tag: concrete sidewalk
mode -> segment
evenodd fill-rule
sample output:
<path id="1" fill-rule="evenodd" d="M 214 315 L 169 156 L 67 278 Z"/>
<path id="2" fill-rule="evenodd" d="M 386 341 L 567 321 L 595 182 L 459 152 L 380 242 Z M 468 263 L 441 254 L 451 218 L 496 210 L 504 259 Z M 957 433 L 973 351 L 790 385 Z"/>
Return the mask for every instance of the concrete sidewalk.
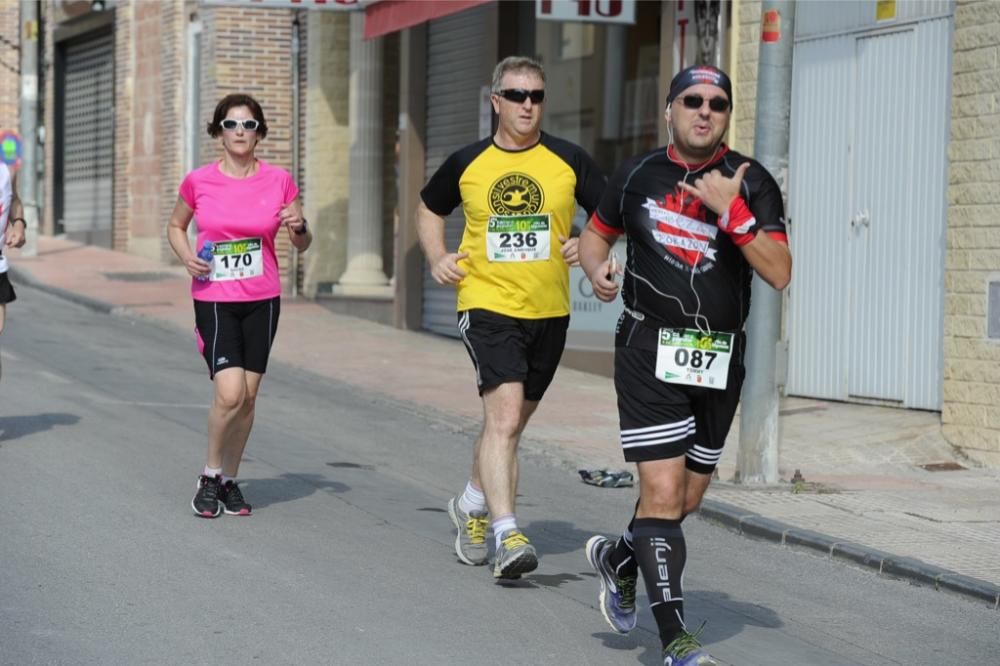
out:
<path id="1" fill-rule="evenodd" d="M 1000 609 L 1000 470 L 976 469 L 942 439 L 938 414 L 786 397 L 782 402 L 781 484 L 774 487 L 748 487 L 728 482 L 734 475 L 739 433 L 731 433 L 719 470 L 721 479 L 712 485 L 701 514 L 747 534 L 849 561 L 891 576 L 959 593 Z M 470 362 L 460 342 L 425 333 L 400 330 L 331 312 L 318 303 L 285 299 L 273 359 L 432 412 L 474 434 L 481 412 Z M 149 319 L 189 337 L 195 355 L 190 280 L 182 268 L 160 264 L 141 257 L 42 236 L 37 257 L 24 258 L 11 251 L 11 275 L 16 284 L 30 285 L 101 311 Z M 549 456 L 567 469 L 625 466 L 621 459 L 613 383 L 607 378 L 562 368 L 528 428 L 524 445 Z M 623 527 L 630 501 L 622 490 L 594 489 L 595 497 L 623 504 Z M 11 308 L 11 320 L 17 319 L 16 302 Z"/>

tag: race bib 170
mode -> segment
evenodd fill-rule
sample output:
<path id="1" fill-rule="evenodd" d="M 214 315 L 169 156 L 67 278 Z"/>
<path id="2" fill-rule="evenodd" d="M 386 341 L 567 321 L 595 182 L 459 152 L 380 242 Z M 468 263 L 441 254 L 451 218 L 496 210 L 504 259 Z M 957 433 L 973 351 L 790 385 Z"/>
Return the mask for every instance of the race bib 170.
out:
<path id="1" fill-rule="evenodd" d="M 257 277 L 263 275 L 263 261 L 262 238 L 249 238 L 229 241 L 215 242 L 214 255 L 212 281 L 224 281 L 239 280 Z"/>

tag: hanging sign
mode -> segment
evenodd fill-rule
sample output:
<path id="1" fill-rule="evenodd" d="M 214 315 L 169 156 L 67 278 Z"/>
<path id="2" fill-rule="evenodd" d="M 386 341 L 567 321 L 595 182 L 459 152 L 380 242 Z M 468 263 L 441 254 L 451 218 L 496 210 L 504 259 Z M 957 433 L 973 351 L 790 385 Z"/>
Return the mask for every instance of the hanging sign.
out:
<path id="1" fill-rule="evenodd" d="M 635 0 L 536 0 L 536 20 L 571 21 L 602 23 L 635 24 Z"/>

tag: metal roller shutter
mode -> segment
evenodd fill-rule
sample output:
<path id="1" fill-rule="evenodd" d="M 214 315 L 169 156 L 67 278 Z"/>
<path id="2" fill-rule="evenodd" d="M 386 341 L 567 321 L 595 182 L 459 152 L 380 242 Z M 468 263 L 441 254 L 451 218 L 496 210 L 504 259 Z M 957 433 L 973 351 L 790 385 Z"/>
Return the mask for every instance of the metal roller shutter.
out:
<path id="1" fill-rule="evenodd" d="M 62 78 L 63 102 L 60 111 L 63 178 L 60 216 L 65 234 L 68 238 L 86 243 L 112 247 L 112 200 L 114 129 L 114 41 L 111 32 L 103 32 L 94 37 L 67 45 L 65 49 L 65 65 Z"/>
<path id="2" fill-rule="evenodd" d="M 479 138 L 479 90 L 486 82 L 483 75 L 485 65 L 480 60 L 481 36 L 486 24 L 486 7 L 468 10 L 430 22 L 428 31 L 426 145 L 425 172 L 429 178 L 451 153 Z M 454 288 L 436 285 L 427 267 L 424 268 L 422 326 L 433 332 L 458 338 L 456 323 L 456 293 Z M 460 206 L 447 218 L 445 227 L 446 247 L 454 252 L 460 244 L 464 227 L 464 212 Z"/>

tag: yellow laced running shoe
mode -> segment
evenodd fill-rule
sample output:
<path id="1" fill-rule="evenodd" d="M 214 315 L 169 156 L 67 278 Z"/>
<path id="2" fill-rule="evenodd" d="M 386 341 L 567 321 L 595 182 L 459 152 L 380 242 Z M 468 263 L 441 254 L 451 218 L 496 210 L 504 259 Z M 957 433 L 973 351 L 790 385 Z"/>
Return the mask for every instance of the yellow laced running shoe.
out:
<path id="1" fill-rule="evenodd" d="M 494 566 L 494 577 L 500 579 L 518 579 L 523 574 L 535 570 L 538 564 L 537 555 L 535 549 L 530 543 L 526 536 L 518 530 L 510 530 L 502 535 L 499 548 L 496 554 Z"/>
<path id="2" fill-rule="evenodd" d="M 460 561 L 466 564 L 475 566 L 487 564 L 487 550 L 486 533 L 488 525 L 487 512 L 477 512 L 465 513 L 459 506 L 457 497 L 452 497 L 448 503 L 448 512 L 456 529 L 455 551 Z"/>

